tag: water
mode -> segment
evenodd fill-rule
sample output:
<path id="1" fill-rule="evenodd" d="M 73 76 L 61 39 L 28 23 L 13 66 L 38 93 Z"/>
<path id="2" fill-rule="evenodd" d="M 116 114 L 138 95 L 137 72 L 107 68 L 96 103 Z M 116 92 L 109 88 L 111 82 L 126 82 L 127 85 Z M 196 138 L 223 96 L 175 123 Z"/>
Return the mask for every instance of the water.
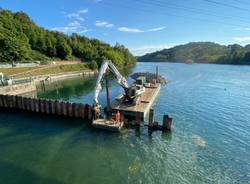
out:
<path id="1" fill-rule="evenodd" d="M 112 134 L 107 132 L 96 130 L 85 124 L 77 125 L 82 120 L 61 119 L 43 116 L 20 113 L 0 112 L 0 183 L 56 183 L 60 184 L 69 183 L 77 184 L 82 183 L 163 183 L 250 183 L 250 72 L 250 66 L 204 65 L 193 65 L 162 63 L 139 63 L 134 70 L 139 71 L 154 71 L 154 67 L 158 65 L 161 73 L 171 81 L 167 86 L 163 86 L 155 104 L 156 118 L 160 122 L 163 114 L 167 113 L 174 118 L 174 127 L 172 133 L 154 132 L 151 136 L 146 129 L 136 130 L 126 130 L 120 134 L 116 133 Z M 85 79 L 71 80 L 56 84 L 58 90 L 52 88 L 45 94 L 39 92 L 38 97 L 56 98 L 74 102 L 81 102 L 92 103 L 94 83 L 95 79 Z M 113 82 L 110 93 L 112 97 L 120 93 L 122 89 Z M 105 104 L 105 96 L 102 92 L 100 99 L 101 103 Z"/>

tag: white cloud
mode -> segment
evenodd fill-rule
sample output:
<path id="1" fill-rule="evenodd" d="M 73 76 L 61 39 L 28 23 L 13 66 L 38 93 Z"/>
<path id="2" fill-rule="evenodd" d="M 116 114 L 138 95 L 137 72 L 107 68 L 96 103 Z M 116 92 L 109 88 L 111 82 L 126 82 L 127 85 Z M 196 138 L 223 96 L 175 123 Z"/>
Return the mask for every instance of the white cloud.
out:
<path id="1" fill-rule="evenodd" d="M 249 42 L 250 40 L 250 36 L 242 36 L 240 37 L 234 37 L 233 39 L 238 42 Z"/>
<path id="2" fill-rule="evenodd" d="M 88 8 L 84 8 L 86 9 L 81 9 L 77 11 L 66 15 L 66 17 L 67 17 L 73 20 L 66 26 L 61 27 L 57 27 L 53 28 L 50 30 L 61 32 L 67 34 L 75 33 L 82 34 L 90 31 L 92 30 L 87 28 L 83 26 L 82 25 L 82 21 L 84 21 L 84 17 L 82 15 L 87 13 L 89 12 Z"/>
<path id="3" fill-rule="evenodd" d="M 82 28 L 76 33 L 81 34 L 86 33 L 92 30 L 90 29 L 88 29 L 84 27 Z"/>
<path id="4" fill-rule="evenodd" d="M 79 21 L 84 21 L 85 20 L 83 16 L 81 15 L 84 14 L 88 13 L 88 9 L 86 8 L 87 9 L 83 9 L 79 10 L 76 12 L 68 14 L 67 17 L 70 18 L 75 19 Z"/>
<path id="5" fill-rule="evenodd" d="M 85 33 L 90 31 L 92 30 L 87 28 L 83 26 L 82 25 L 82 21 L 84 21 L 84 17 L 83 19 L 82 15 L 88 13 L 88 9 L 87 8 L 85 9 L 81 9 L 77 11 L 66 15 L 66 17 L 70 18 L 71 20 L 71 21 L 68 25 L 61 27 L 56 27 L 51 29 L 51 30 L 61 32 L 67 34 L 77 33 L 80 34 Z"/>
<path id="6" fill-rule="evenodd" d="M 78 21 L 74 20 L 73 22 L 69 23 L 69 26 L 73 27 L 77 26 L 76 27 L 80 26 L 80 23 Z"/>
<path id="7" fill-rule="evenodd" d="M 83 14 L 88 13 L 88 8 L 80 10 L 77 11 L 78 14 Z"/>
<path id="8" fill-rule="evenodd" d="M 147 53 L 150 53 L 161 50 L 166 49 L 173 47 L 172 45 L 165 44 L 161 44 L 159 45 L 145 45 L 140 47 L 134 48 L 132 48 L 130 49 L 133 54 L 137 56 L 139 56 L 143 55 Z"/>
<path id="9" fill-rule="evenodd" d="M 97 27 L 104 27 L 109 28 L 114 27 L 114 25 L 105 21 L 96 21 L 95 24 Z"/>
<path id="10" fill-rule="evenodd" d="M 136 28 L 123 27 L 119 27 L 118 30 L 119 31 L 123 32 L 136 33 L 152 32 L 160 31 L 165 29 L 167 27 L 161 26 L 163 27 L 150 28 L 152 29 L 144 30 Z"/>
<path id="11" fill-rule="evenodd" d="M 56 31 L 61 32 L 67 34 L 68 33 L 72 33 L 76 31 L 77 27 L 67 26 L 63 27 L 56 27 L 51 29 L 52 31 Z"/>
<path id="12" fill-rule="evenodd" d="M 118 31 L 124 32 L 137 33 L 141 33 L 146 31 L 144 31 L 139 29 L 133 28 L 124 27 L 120 27 L 119 26 Z"/>
<path id="13" fill-rule="evenodd" d="M 67 34 L 77 33 L 80 34 L 86 33 L 91 31 L 92 30 L 82 26 L 76 27 L 78 26 L 66 26 L 64 27 L 56 27 L 51 29 L 52 31 L 56 31 L 61 32 Z"/>
<path id="14" fill-rule="evenodd" d="M 162 26 L 162 27 L 153 28 L 148 30 L 148 32 L 152 32 L 164 30 L 166 27 Z"/>
<path id="15" fill-rule="evenodd" d="M 56 31 L 61 32 L 67 34 L 76 33 L 81 34 L 91 31 L 91 29 L 89 29 L 81 25 L 78 21 L 75 20 L 73 21 L 66 26 L 62 27 L 60 27 L 52 28 L 53 31 Z"/>
<path id="16" fill-rule="evenodd" d="M 74 13 L 70 13 L 72 14 L 68 14 L 67 17 L 69 18 L 73 18 L 79 21 L 84 21 L 85 20 L 80 14 Z"/>

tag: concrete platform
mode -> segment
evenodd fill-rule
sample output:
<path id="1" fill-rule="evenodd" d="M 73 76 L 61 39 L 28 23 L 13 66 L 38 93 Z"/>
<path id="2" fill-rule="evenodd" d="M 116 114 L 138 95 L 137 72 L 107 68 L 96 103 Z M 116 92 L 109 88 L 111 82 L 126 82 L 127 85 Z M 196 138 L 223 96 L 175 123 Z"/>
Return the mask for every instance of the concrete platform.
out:
<path id="1" fill-rule="evenodd" d="M 123 114 L 125 118 L 133 119 L 137 120 L 144 121 L 144 120 L 155 100 L 160 90 L 161 86 L 162 85 L 158 83 L 153 86 L 149 87 L 145 87 L 145 91 L 142 95 L 141 97 L 140 104 L 136 105 L 132 105 L 124 104 L 118 101 L 114 102 L 111 106 L 112 110 L 119 111 Z"/>

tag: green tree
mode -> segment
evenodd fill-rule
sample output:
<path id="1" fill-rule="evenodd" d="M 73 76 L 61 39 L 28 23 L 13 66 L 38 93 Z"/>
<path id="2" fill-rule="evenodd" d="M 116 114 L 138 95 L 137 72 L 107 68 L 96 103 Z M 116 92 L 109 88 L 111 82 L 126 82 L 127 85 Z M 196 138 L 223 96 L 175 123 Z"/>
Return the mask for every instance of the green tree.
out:
<path id="1" fill-rule="evenodd" d="M 132 66 L 136 62 L 135 58 L 129 51 L 129 50 L 122 45 L 118 44 L 113 47 L 108 44 L 96 39 L 90 39 L 84 36 L 81 36 L 77 34 L 73 34 L 69 36 L 62 33 L 47 30 L 38 26 L 30 19 L 28 15 L 23 12 L 12 13 L 11 11 L 0 9 L 0 58 L 2 62 L 22 61 L 31 60 L 40 60 L 42 61 L 51 59 L 57 57 L 61 59 L 80 59 L 85 62 L 89 62 L 95 69 L 96 65 L 100 66 L 101 62 L 106 58 L 111 59 L 115 64 L 121 68 Z"/>
<path id="2" fill-rule="evenodd" d="M 72 52 L 72 50 L 70 46 L 68 45 L 67 41 L 67 37 L 64 35 L 60 33 L 58 33 L 57 36 L 57 43 L 56 48 L 57 52 L 57 56 L 62 59 L 67 59 L 67 57 L 71 56 Z"/>

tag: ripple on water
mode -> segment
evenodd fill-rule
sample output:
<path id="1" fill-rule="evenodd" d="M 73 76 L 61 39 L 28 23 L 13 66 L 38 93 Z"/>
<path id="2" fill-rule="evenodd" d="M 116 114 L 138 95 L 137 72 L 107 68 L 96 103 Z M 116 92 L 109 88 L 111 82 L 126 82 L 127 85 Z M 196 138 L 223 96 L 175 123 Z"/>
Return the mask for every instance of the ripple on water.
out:
<path id="1" fill-rule="evenodd" d="M 135 72 L 144 71 L 154 71 L 157 64 L 162 74 L 171 81 L 167 86 L 163 86 L 154 106 L 156 120 L 161 122 L 163 113 L 167 113 L 174 118 L 173 131 L 169 133 L 155 132 L 151 134 L 144 128 L 139 131 L 133 129 L 124 131 L 120 134 L 111 134 L 93 129 L 86 125 L 80 127 L 64 126 L 60 124 L 65 120 L 32 116 L 24 116 L 20 114 L 0 113 L 0 183 L 7 183 L 10 177 L 14 183 L 30 183 L 29 178 L 35 178 L 42 183 L 48 183 L 48 181 L 56 181 L 51 183 L 146 183 L 150 184 L 181 183 L 199 184 L 204 183 L 223 183 L 227 184 L 236 183 L 250 183 L 250 165 L 249 161 L 250 155 L 250 80 L 250 67 L 209 65 L 192 65 L 161 63 L 139 63 L 134 70 Z M 44 94 L 38 94 L 43 97 L 58 98 L 74 102 L 92 102 L 92 94 L 95 84 L 94 79 L 85 80 L 79 79 L 79 81 L 62 82 L 63 88 L 59 90 L 59 94 L 52 90 Z M 115 96 L 123 90 L 113 82 L 110 90 L 111 98 Z M 105 93 L 101 93 L 100 98 L 102 106 L 105 102 Z"/>

